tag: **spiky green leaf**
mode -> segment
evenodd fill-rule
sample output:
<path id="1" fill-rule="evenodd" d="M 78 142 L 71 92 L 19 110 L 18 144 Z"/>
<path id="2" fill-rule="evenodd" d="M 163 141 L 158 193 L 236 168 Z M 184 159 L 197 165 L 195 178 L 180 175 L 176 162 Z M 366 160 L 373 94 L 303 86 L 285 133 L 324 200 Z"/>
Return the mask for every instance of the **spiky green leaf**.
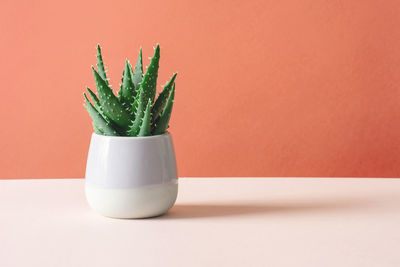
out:
<path id="1" fill-rule="evenodd" d="M 128 110 L 132 106 L 134 98 L 135 88 L 134 84 L 132 80 L 131 68 L 130 64 L 128 60 L 126 60 L 125 65 L 125 69 L 124 67 L 122 82 L 120 90 L 118 94 L 119 96 L 120 101 Z"/>
<path id="2" fill-rule="evenodd" d="M 137 101 L 135 101 L 137 106 L 136 108 L 135 115 L 135 119 L 134 119 L 129 127 L 129 129 L 126 133 L 130 136 L 137 136 L 140 130 L 140 127 L 142 123 L 142 118 L 143 118 L 146 107 L 146 104 L 144 100 L 144 95 L 145 95 L 142 89 L 141 89 L 138 94 L 138 96 Z"/>
<path id="3" fill-rule="evenodd" d="M 138 104 L 140 99 L 140 95 L 143 90 L 140 88 L 136 95 L 134 99 L 134 101 L 131 108 L 131 113 L 133 114 L 133 118 L 135 118 L 137 109 L 138 108 Z"/>
<path id="4" fill-rule="evenodd" d="M 143 71 L 142 54 L 142 49 L 140 48 L 139 54 L 135 68 L 132 74 L 133 77 L 132 78 L 135 88 L 138 89 L 143 78 Z"/>
<path id="5" fill-rule="evenodd" d="M 98 94 L 103 113 L 111 120 L 117 124 L 117 125 L 123 129 L 128 129 L 130 122 L 130 115 L 120 102 L 106 83 L 104 79 L 100 76 L 98 72 L 92 67 L 95 79 Z"/>
<path id="6" fill-rule="evenodd" d="M 173 106 L 175 91 L 174 87 L 168 99 L 164 109 L 162 113 L 156 121 L 153 133 L 155 135 L 163 134 L 167 130 L 171 114 Z"/>
<path id="7" fill-rule="evenodd" d="M 87 97 L 85 93 L 84 92 L 84 96 L 86 104 L 84 105 L 87 110 L 89 114 L 92 118 L 95 132 L 101 134 L 106 135 L 115 136 L 119 135 L 116 130 L 111 127 L 111 126 L 102 116 L 92 104 Z"/>
<path id="8" fill-rule="evenodd" d="M 90 96 L 93 101 L 95 108 L 100 112 L 98 113 L 102 113 L 101 106 L 100 102 L 96 94 L 88 87 L 87 86 L 87 90 L 90 95 Z"/>
<path id="9" fill-rule="evenodd" d="M 140 84 L 135 84 L 134 81 L 134 75 L 133 68 L 129 61 L 128 60 L 129 71 L 130 69 L 131 78 L 134 88 L 132 96 L 133 96 L 132 98 L 133 100 L 136 96 L 139 90 Z"/>
<path id="10" fill-rule="evenodd" d="M 157 81 L 159 64 L 160 54 L 160 49 L 158 43 L 157 45 L 153 56 L 151 59 L 149 66 L 148 66 L 145 74 L 144 74 L 142 82 L 140 83 L 140 87 L 142 87 L 145 94 L 145 99 L 146 99 L 150 98 L 153 104 L 153 102 L 155 97 Z"/>
<path id="11" fill-rule="evenodd" d="M 159 95 L 154 104 L 152 108 L 152 112 L 153 120 L 155 121 L 158 117 L 164 108 L 168 98 L 173 87 L 175 88 L 175 84 L 174 82 L 177 75 L 177 73 L 174 73 L 170 80 L 163 86 L 163 90 L 162 91 Z"/>
<path id="12" fill-rule="evenodd" d="M 94 122 L 92 122 L 92 125 L 96 134 L 103 135 L 105 135 L 103 131 L 99 128 L 98 128 Z"/>
<path id="13" fill-rule="evenodd" d="M 139 130 L 138 136 L 147 136 L 151 135 L 151 103 L 149 98 L 144 115 L 142 121 L 142 123 L 140 127 L 140 132 Z"/>
<path id="14" fill-rule="evenodd" d="M 99 100 L 94 92 L 87 87 L 87 89 L 93 101 L 94 105 L 96 109 L 113 129 L 114 129 L 122 136 L 125 130 L 120 127 L 117 125 L 112 121 L 103 113 L 101 105 Z"/>
<path id="15" fill-rule="evenodd" d="M 104 79 L 107 85 L 109 85 L 108 78 L 107 80 L 105 68 L 103 61 L 101 52 L 101 48 L 99 44 L 97 46 L 97 66 L 99 75 Z"/>

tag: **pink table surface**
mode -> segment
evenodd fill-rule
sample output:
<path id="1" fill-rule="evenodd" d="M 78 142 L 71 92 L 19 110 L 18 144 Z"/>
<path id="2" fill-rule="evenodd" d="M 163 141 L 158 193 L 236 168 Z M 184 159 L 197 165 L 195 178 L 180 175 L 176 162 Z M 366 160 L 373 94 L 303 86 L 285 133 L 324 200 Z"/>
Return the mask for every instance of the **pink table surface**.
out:
<path id="1" fill-rule="evenodd" d="M 184 178 L 179 181 L 180 185 L 177 203 L 167 215 L 151 219 L 133 220 L 122 220 L 106 218 L 96 214 L 87 205 L 84 194 L 84 181 L 80 179 L 50 180 L 0 180 L 0 267 L 17 266 L 86 266 L 301 266 L 374 266 L 379 267 L 400 266 L 400 179 L 263 178 Z"/>

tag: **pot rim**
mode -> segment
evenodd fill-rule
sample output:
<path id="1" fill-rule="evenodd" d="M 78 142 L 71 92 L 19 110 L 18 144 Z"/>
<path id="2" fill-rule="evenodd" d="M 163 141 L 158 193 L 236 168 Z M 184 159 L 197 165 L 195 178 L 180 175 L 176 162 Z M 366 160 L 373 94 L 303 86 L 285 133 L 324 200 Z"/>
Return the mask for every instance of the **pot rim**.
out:
<path id="1" fill-rule="evenodd" d="M 164 133 L 159 135 L 143 136 L 109 136 L 98 134 L 94 132 L 91 134 L 97 136 L 101 138 L 114 139 L 123 139 L 127 140 L 132 139 L 130 140 L 146 139 L 150 139 L 163 138 L 161 137 L 172 135 L 167 131 Z"/>

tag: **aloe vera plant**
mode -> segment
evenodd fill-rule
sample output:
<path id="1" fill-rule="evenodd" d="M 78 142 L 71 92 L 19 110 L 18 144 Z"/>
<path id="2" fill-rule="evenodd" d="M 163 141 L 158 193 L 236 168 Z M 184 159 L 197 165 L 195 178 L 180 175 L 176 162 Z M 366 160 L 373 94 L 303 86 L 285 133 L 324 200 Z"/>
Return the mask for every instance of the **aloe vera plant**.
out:
<path id="1" fill-rule="evenodd" d="M 117 95 L 115 95 L 109 83 L 106 73 L 100 46 L 97 46 L 97 70 L 92 66 L 97 91 L 97 95 L 91 90 L 87 88 L 90 99 L 84 92 L 85 107 L 93 121 L 93 127 L 95 132 L 100 135 L 119 136 L 142 136 L 159 135 L 165 133 L 168 128 L 174 101 L 175 91 L 175 80 L 178 73 L 174 73 L 170 79 L 164 86 L 156 99 L 158 73 L 160 56 L 160 48 L 158 43 L 145 73 L 143 73 L 142 54 L 142 50 L 140 50 L 136 65 L 134 69 L 128 60 L 125 62 L 120 89 Z"/>

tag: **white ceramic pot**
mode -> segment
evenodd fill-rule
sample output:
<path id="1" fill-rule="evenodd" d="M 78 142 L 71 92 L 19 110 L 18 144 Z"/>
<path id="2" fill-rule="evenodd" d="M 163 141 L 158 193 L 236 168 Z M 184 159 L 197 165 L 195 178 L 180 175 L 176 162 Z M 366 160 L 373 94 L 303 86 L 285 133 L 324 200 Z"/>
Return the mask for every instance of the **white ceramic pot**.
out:
<path id="1" fill-rule="evenodd" d="M 178 190 L 178 182 L 176 162 L 172 138 L 169 133 L 146 137 L 130 137 L 104 136 L 93 133 L 90 145 L 87 163 L 85 184 L 86 196 L 90 206 L 96 211 L 104 216 L 116 218 L 143 218 L 157 216 L 165 213 L 174 205 Z"/>

